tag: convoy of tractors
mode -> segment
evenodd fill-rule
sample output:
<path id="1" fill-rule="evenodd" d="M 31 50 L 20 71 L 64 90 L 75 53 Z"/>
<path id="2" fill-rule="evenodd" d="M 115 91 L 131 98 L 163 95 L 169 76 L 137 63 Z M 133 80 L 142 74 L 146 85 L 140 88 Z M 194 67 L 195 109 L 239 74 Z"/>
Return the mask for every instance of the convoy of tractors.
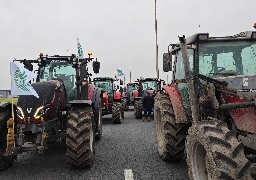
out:
<path id="1" fill-rule="evenodd" d="M 92 74 L 88 72 L 88 65 L 94 58 L 79 58 L 75 55 L 67 56 L 45 56 L 41 54 L 37 60 L 14 60 L 19 63 L 23 63 L 24 67 L 32 72 L 37 64 L 37 80 L 32 86 L 41 98 L 29 95 L 20 95 L 16 106 L 9 103 L 0 103 L 0 170 L 6 169 L 12 165 L 18 154 L 28 151 L 37 151 L 42 154 L 48 147 L 49 143 L 65 142 L 67 149 L 67 158 L 70 165 L 75 167 L 82 168 L 91 166 L 95 155 L 94 141 L 102 138 L 102 116 L 111 114 L 113 124 L 120 124 L 130 106 L 134 106 L 134 115 L 136 119 L 141 119 L 143 115 L 142 99 L 147 93 L 155 97 L 154 116 L 157 144 L 160 157 L 165 161 L 176 162 L 186 158 L 189 177 L 194 180 L 217 179 L 252 179 L 255 175 L 254 169 L 256 161 L 256 105 L 255 101 L 256 93 L 256 32 L 248 31 L 233 36 L 217 37 L 212 37 L 207 33 L 201 33 L 188 37 L 179 37 L 179 42 L 168 45 L 168 52 L 163 54 L 163 72 L 171 72 L 172 80 L 170 84 L 165 84 L 163 80 L 155 78 L 141 78 L 133 83 L 127 83 L 126 87 L 121 90 L 115 89 L 114 83 L 116 79 L 109 77 L 98 77 L 91 79 Z M 93 72 L 99 73 L 100 63 L 96 59 L 93 63 Z"/>

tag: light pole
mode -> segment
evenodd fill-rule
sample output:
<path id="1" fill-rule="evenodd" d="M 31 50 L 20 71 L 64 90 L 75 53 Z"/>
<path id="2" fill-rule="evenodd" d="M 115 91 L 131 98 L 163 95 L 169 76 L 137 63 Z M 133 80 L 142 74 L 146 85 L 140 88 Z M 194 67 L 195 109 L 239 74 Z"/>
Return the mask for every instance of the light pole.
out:
<path id="1" fill-rule="evenodd" d="M 156 43 L 155 41 L 156 45 L 155 43 L 156 49 L 156 69 L 157 77 L 159 80 L 159 75 L 158 60 L 158 51 L 157 36 L 157 23 L 156 8 L 156 0 L 155 1 L 155 34 L 156 40 L 155 38 Z"/>

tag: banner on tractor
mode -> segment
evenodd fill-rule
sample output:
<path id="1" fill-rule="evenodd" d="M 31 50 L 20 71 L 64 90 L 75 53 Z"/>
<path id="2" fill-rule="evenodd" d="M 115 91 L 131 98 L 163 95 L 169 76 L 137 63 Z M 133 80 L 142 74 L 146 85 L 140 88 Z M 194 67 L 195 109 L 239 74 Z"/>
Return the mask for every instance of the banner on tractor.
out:
<path id="1" fill-rule="evenodd" d="M 123 69 L 119 69 L 118 67 L 117 72 L 117 77 L 125 76 L 124 71 Z"/>
<path id="2" fill-rule="evenodd" d="M 78 56 L 79 58 L 83 58 L 83 51 L 79 40 L 77 36 L 77 44 L 78 52 Z"/>
<path id="3" fill-rule="evenodd" d="M 11 95 L 33 95 L 39 98 L 38 94 L 37 93 L 31 85 L 30 82 L 31 80 L 32 82 L 33 78 L 36 78 L 37 74 L 28 70 L 23 67 L 19 66 L 16 64 L 12 62 L 10 62 L 10 66 L 11 82 Z"/>

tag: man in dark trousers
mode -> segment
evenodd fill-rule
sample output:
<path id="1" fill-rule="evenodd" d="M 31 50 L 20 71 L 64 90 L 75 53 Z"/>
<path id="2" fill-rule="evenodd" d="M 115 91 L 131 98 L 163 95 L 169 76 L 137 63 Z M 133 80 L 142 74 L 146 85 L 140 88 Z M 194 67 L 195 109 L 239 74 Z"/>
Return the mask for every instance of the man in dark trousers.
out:
<path id="1" fill-rule="evenodd" d="M 145 118 L 146 119 L 147 117 L 148 121 L 150 121 L 150 117 L 153 110 L 154 104 L 154 97 L 149 94 L 151 93 L 147 92 L 147 94 L 143 99 L 143 103 L 142 101 L 143 105 L 144 111 L 143 123 Z"/>

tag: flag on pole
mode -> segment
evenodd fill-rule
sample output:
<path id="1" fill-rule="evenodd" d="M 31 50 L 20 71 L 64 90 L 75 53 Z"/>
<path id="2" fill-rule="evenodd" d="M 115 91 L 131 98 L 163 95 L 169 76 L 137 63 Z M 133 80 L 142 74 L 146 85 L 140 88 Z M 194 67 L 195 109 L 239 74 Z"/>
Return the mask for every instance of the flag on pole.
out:
<path id="1" fill-rule="evenodd" d="M 117 70 L 117 75 L 118 77 L 126 75 L 124 73 L 124 70 L 119 68 Z"/>
<path id="2" fill-rule="evenodd" d="M 77 38 L 77 42 L 78 54 L 79 58 L 83 58 L 83 51 L 80 43 L 78 37 Z"/>
<path id="3" fill-rule="evenodd" d="M 32 72 L 28 70 L 23 67 L 19 66 L 16 64 L 12 62 L 10 62 L 10 66 L 11 82 L 11 95 L 33 95 L 39 98 L 38 94 L 37 93 L 34 89 L 29 82 L 30 81 L 34 78 L 36 78 L 36 73 Z"/>

